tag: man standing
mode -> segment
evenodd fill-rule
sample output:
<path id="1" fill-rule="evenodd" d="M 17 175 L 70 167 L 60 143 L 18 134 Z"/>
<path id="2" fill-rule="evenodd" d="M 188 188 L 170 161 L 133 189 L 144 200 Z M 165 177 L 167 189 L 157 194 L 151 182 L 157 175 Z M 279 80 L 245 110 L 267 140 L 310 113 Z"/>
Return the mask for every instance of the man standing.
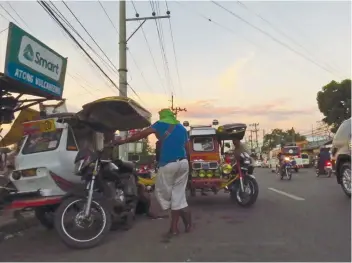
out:
<path id="1" fill-rule="evenodd" d="M 167 210 L 171 209 L 171 223 L 168 236 L 172 236 L 178 234 L 178 222 L 180 217 L 182 218 L 186 232 L 190 232 L 192 225 L 191 220 L 191 216 L 186 199 L 186 195 L 185 191 L 188 180 L 189 168 L 189 164 L 187 159 L 188 141 L 188 135 L 186 130 L 175 117 L 171 110 L 167 109 L 162 109 L 159 113 L 159 120 L 149 127 L 123 140 L 116 140 L 115 144 L 120 145 L 126 143 L 134 142 L 147 137 L 151 134 L 155 134 L 160 142 L 160 156 L 158 162 L 159 167 L 155 187 L 155 195 L 163 210 Z"/>

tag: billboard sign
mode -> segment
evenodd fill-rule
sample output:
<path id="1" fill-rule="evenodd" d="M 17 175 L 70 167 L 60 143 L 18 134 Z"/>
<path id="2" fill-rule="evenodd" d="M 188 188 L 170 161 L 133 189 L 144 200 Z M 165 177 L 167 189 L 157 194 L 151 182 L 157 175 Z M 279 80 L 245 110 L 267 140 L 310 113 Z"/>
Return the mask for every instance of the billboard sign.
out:
<path id="1" fill-rule="evenodd" d="M 14 24 L 10 22 L 9 29 L 5 65 L 5 75 L 10 78 L 18 81 L 28 86 L 28 94 L 38 94 L 39 96 L 48 97 L 62 98 L 67 64 L 67 59 L 58 54 L 43 43 Z"/>

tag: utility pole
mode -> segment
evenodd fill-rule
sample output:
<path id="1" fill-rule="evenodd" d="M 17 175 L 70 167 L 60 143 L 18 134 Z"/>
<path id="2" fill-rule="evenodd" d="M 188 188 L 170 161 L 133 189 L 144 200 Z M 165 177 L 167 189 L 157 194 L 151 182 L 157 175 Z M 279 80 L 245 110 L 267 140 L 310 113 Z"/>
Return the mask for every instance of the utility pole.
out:
<path id="1" fill-rule="evenodd" d="M 174 107 L 174 96 L 172 92 L 171 99 L 171 109 L 172 111 L 175 115 L 177 117 L 178 112 L 184 111 L 187 112 L 187 109 L 186 108 Z"/>
<path id="2" fill-rule="evenodd" d="M 139 14 L 136 14 L 136 17 L 128 19 L 126 17 L 126 0 L 120 0 L 119 3 L 119 71 L 118 69 L 119 75 L 119 96 L 123 97 L 127 97 L 127 85 L 128 87 L 127 78 L 127 43 L 131 38 L 143 25 L 147 20 L 152 20 L 166 18 L 170 18 L 170 12 L 168 9 L 165 16 L 156 16 L 155 12 L 153 12 L 151 17 L 139 17 Z M 126 31 L 126 21 L 142 21 L 133 33 L 127 38 Z M 120 159 L 124 160 L 128 160 L 128 143 L 123 145 L 119 146 L 119 155 Z M 127 137 L 127 131 L 120 131 L 120 135 L 123 140 Z"/>
<path id="3" fill-rule="evenodd" d="M 257 129 L 257 126 L 259 126 L 259 123 L 254 123 L 249 125 L 250 127 L 254 127 L 254 130 L 253 131 L 255 134 L 256 147 L 258 148 L 259 147 L 258 142 L 258 133 L 259 129 Z"/>
<path id="4" fill-rule="evenodd" d="M 250 141 L 251 153 L 253 149 L 253 136 L 252 135 L 254 131 L 252 130 L 250 130 L 249 143 Z"/>

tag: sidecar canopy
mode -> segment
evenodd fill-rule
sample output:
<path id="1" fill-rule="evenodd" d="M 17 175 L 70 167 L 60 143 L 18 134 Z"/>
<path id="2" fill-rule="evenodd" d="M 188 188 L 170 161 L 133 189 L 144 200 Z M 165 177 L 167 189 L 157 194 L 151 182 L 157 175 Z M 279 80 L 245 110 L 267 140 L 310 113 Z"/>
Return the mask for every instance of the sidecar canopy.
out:
<path id="1" fill-rule="evenodd" d="M 241 140 L 243 139 L 247 128 L 246 124 L 240 123 L 234 123 L 232 124 L 226 124 L 218 127 L 217 132 L 218 141 L 219 140 L 235 140 L 233 139 Z"/>

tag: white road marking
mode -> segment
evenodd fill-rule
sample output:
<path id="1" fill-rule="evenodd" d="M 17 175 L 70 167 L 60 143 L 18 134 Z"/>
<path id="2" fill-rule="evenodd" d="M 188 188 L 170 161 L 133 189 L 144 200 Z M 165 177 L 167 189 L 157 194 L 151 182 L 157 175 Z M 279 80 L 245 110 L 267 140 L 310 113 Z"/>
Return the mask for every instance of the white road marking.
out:
<path id="1" fill-rule="evenodd" d="M 296 196 L 282 191 L 278 190 L 274 188 L 267 188 L 270 190 L 283 195 L 291 198 L 298 201 L 304 201 L 305 199 L 301 197 Z"/>

